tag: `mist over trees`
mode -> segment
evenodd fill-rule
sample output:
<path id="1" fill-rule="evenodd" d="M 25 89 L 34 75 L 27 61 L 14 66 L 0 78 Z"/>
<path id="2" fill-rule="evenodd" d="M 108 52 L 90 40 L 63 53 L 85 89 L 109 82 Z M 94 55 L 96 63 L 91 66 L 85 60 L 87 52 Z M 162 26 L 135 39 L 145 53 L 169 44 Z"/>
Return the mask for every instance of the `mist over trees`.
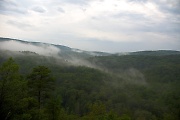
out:
<path id="1" fill-rule="evenodd" d="M 174 55 L 150 56 L 142 55 L 112 56 L 92 57 L 86 60 L 90 63 L 102 69 L 96 69 L 83 66 L 78 66 L 66 65 L 67 63 L 63 61 L 56 61 L 55 58 L 50 58 L 34 55 L 17 56 L 12 58 L 3 57 L 1 53 L 0 58 L 0 118 L 3 120 L 163 120 L 178 120 L 180 112 L 180 91 L 179 87 L 180 83 L 180 74 L 179 76 L 180 68 L 180 55 Z"/>

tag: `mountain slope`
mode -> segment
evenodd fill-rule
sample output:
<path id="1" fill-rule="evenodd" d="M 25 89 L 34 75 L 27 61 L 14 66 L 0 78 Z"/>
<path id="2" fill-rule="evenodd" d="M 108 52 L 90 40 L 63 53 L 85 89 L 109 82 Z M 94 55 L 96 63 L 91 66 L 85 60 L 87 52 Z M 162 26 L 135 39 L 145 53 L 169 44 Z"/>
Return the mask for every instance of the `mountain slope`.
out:
<path id="1" fill-rule="evenodd" d="M 100 56 L 106 56 L 111 54 L 103 52 L 89 51 L 85 51 L 77 49 L 75 49 L 65 46 L 61 45 L 57 45 L 45 43 L 37 42 L 31 42 L 15 39 L 8 38 L 4 38 L 0 37 L 0 43 L 1 41 L 0 49 L 15 51 L 30 51 L 35 52 L 39 54 L 42 54 L 42 53 L 38 51 L 38 47 L 40 49 L 47 49 L 52 52 L 50 53 L 53 54 L 53 52 L 57 52 L 59 55 L 60 56 L 67 58 L 76 57 L 78 58 L 81 57 Z M 43 54 L 44 55 L 52 56 L 47 54 Z M 35 50 L 31 48 L 36 48 Z M 14 50 L 13 48 L 14 46 Z M 48 52 L 47 50 L 46 52 Z"/>
<path id="2" fill-rule="evenodd" d="M 126 116 L 134 120 L 143 119 L 150 119 L 154 120 L 169 119 L 174 120 L 179 119 L 180 106 L 180 88 L 179 90 L 180 82 L 180 54 L 174 54 L 174 51 L 167 51 L 167 54 L 156 54 L 155 50 L 152 55 L 145 54 L 146 52 L 130 55 L 132 54 L 118 56 L 113 54 L 105 56 L 96 56 L 83 53 L 84 51 L 63 46 L 38 43 L 23 42 L 23 44 L 10 44 L 13 45 L 20 45 L 23 49 L 24 44 L 29 49 L 25 50 L 11 50 L 0 49 L 0 65 L 11 56 L 17 62 L 20 67 L 20 71 L 24 78 L 31 72 L 33 68 L 40 65 L 47 66 L 52 71 L 52 75 L 56 78 L 56 85 L 57 89 L 54 94 L 62 99 L 58 103 L 65 112 L 59 114 L 62 115 L 67 114 L 72 120 L 76 119 L 81 120 L 85 119 L 90 116 L 94 115 L 111 116 L 115 113 L 120 116 Z M 99 105 L 92 111 L 94 109 L 89 106 L 94 105 Z M 36 49 L 37 52 L 30 51 L 30 48 Z M 71 118 L 73 114 L 76 118 Z M 41 50 L 45 51 L 44 55 Z M 7 42 L 6 39 L 1 40 Z M 100 113 L 104 111 L 104 114 Z M 108 115 L 105 112 L 109 113 Z"/>

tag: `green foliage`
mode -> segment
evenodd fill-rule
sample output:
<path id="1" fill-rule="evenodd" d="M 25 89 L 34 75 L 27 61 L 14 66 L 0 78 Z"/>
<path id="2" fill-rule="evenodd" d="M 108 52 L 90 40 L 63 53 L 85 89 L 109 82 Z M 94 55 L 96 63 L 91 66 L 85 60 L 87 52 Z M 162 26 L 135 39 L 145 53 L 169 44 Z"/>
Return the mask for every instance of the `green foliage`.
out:
<path id="1" fill-rule="evenodd" d="M 54 58 L 49 58 L 36 55 L 28 55 L 28 57 L 18 57 L 14 58 L 21 67 L 16 64 L 12 58 L 11 58 L 3 63 L 4 58 L 0 56 L 1 70 L 0 83 L 1 87 L 0 91 L 3 96 L 0 100 L 7 103 L 2 105 L 1 114 L 3 119 L 7 118 L 11 120 L 36 120 L 40 119 L 47 120 L 162 120 L 160 119 L 169 120 L 178 120 L 180 111 L 180 88 L 179 90 L 180 83 L 180 55 L 160 56 L 133 55 L 125 56 L 111 56 L 90 58 L 89 61 L 93 64 L 98 66 L 100 70 L 81 66 L 68 66 L 62 65 L 61 61 L 58 65 Z M 22 76 L 28 76 L 26 81 Z M 4 86 L 4 90 L 2 92 L 2 86 Z M 56 78 L 55 82 L 52 76 Z"/>
<path id="2" fill-rule="evenodd" d="M 48 119 L 49 120 L 60 120 L 58 119 L 62 116 L 60 116 L 62 111 L 61 105 L 61 101 L 60 97 L 54 96 L 53 95 L 47 103 L 46 108 L 46 112 Z"/>
<path id="3" fill-rule="evenodd" d="M 45 104 L 49 98 L 53 89 L 54 89 L 54 80 L 52 76 L 50 74 L 51 71 L 46 67 L 44 66 L 37 66 L 39 67 L 35 67 L 32 72 L 28 75 L 28 85 L 30 96 L 37 100 L 38 104 L 38 118 L 35 119 L 44 119 L 47 117 L 43 114 L 45 110 L 45 107 L 44 109 Z M 56 114 L 58 114 L 54 112 L 53 114 L 53 118 L 55 113 Z M 54 107 L 53 105 L 52 107 Z M 56 119 L 52 119 L 54 120 Z"/>
<path id="4" fill-rule="evenodd" d="M 20 74 L 19 71 L 19 67 L 14 61 L 12 58 L 10 58 L 5 62 L 4 62 L 2 66 L 0 68 L 0 109 L 1 107 L 0 112 L 1 119 L 8 119 L 17 115 L 22 114 L 21 111 L 24 105 L 22 102 L 26 96 L 26 80 L 25 82 L 23 78 Z"/>

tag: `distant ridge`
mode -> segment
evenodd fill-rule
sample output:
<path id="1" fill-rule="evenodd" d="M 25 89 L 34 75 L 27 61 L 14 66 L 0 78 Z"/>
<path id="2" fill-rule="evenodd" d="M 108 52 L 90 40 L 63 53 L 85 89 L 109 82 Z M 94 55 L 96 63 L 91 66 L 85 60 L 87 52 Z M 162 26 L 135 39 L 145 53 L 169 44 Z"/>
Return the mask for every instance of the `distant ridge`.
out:
<path id="1" fill-rule="evenodd" d="M 155 51 L 139 51 L 130 53 L 130 55 L 143 55 L 156 56 L 170 55 L 180 55 L 180 51 L 170 50 L 159 50 Z"/>
<path id="2" fill-rule="evenodd" d="M 8 41 L 13 40 L 23 43 L 30 43 L 36 45 L 40 44 L 53 45 L 57 47 L 61 47 L 60 46 L 63 48 L 67 49 L 71 49 L 71 48 L 66 46 L 54 44 L 47 43 L 39 42 L 35 42 L 22 40 L 19 39 L 9 38 L 0 37 L 0 42 L 3 41 Z"/>
<path id="3" fill-rule="evenodd" d="M 11 40 L 15 41 L 25 44 L 30 45 L 28 44 L 32 45 L 42 47 L 42 45 L 49 46 L 53 46 L 59 49 L 61 52 L 60 51 L 61 56 L 66 57 L 83 57 L 87 58 L 85 57 L 98 56 L 106 56 L 111 55 L 110 53 L 95 51 L 87 51 L 78 49 L 72 48 L 62 45 L 54 44 L 39 42 L 34 42 L 21 40 L 17 39 L 0 37 L 0 42 L 13 41 Z M 22 50 L 25 51 L 27 50 Z"/>
<path id="4" fill-rule="evenodd" d="M 64 56 L 70 55 L 70 56 L 75 54 L 82 57 L 83 56 L 89 57 L 92 56 L 108 56 L 113 55 L 117 56 L 128 55 L 141 55 L 156 56 L 173 55 L 180 55 L 180 51 L 172 50 L 159 50 L 145 51 L 129 52 L 125 52 L 113 53 L 115 54 L 111 53 L 104 52 L 98 51 L 87 51 L 74 48 L 71 48 L 67 46 L 54 44 L 39 42 L 34 42 L 22 40 L 17 39 L 13 38 L 10 38 L 0 37 L 0 42 L 10 41 L 13 40 L 21 43 L 35 45 L 35 46 L 44 45 L 50 46 L 51 45 L 56 47 L 60 49 L 62 54 L 66 55 Z"/>

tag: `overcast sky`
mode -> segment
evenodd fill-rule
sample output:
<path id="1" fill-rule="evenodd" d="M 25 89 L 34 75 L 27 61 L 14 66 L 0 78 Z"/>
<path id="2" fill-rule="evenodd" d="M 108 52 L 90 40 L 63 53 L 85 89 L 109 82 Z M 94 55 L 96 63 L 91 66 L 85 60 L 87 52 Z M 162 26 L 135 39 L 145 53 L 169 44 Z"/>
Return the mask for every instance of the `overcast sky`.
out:
<path id="1" fill-rule="evenodd" d="M 123 52 L 145 50 L 156 50 L 163 49 L 180 50 L 180 0 L 0 0 L 0 36 L 32 41 L 38 41 L 48 43 L 58 44 L 85 50 L 111 52 Z"/>

